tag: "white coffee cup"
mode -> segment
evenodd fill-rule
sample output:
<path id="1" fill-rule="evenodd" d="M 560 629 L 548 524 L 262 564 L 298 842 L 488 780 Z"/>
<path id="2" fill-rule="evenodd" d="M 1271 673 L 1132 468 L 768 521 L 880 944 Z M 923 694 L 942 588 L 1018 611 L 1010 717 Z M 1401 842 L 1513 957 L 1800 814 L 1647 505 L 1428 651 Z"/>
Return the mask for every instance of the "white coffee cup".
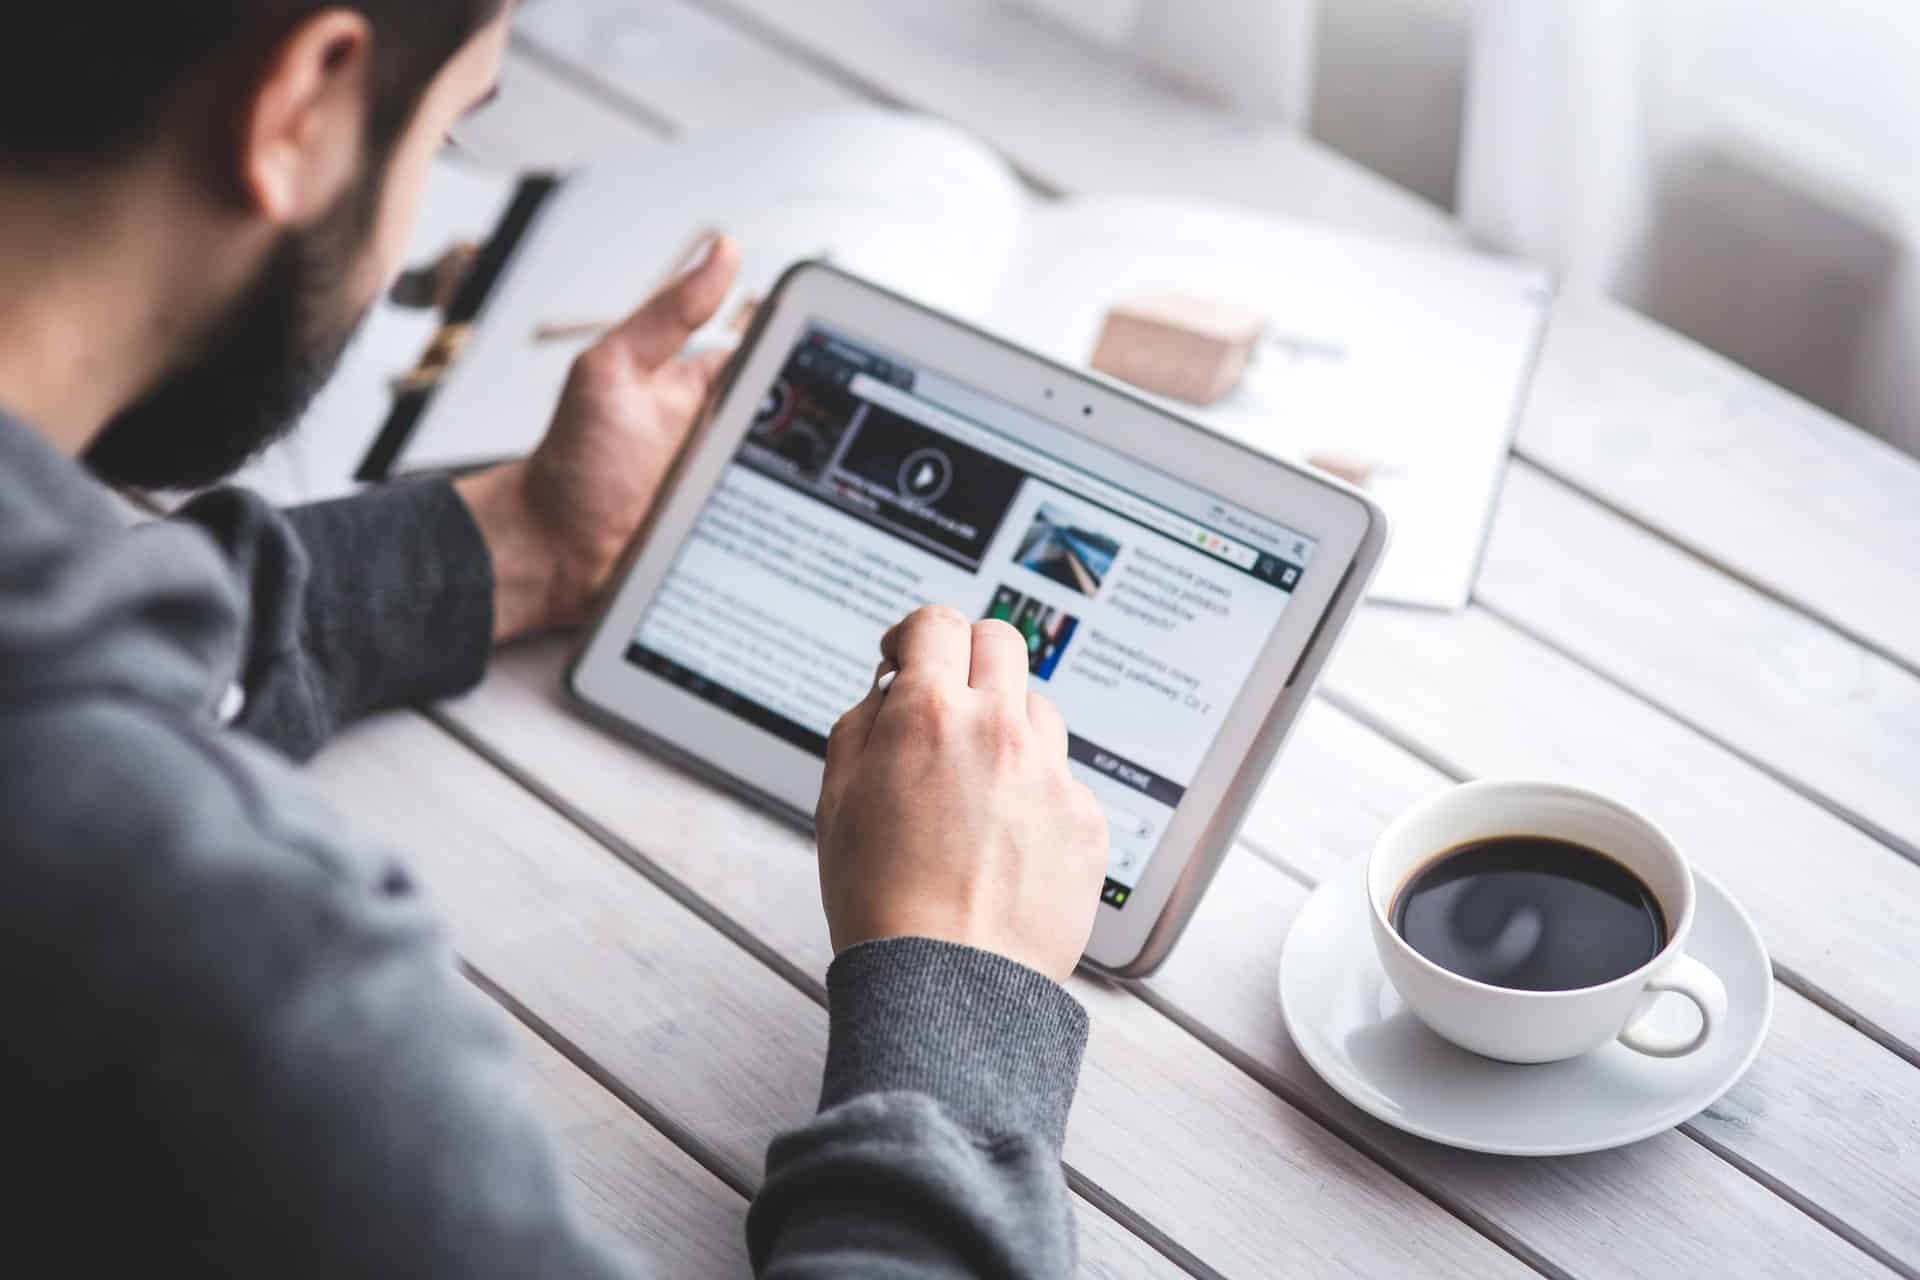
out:
<path id="1" fill-rule="evenodd" d="M 1685 953 L 1696 911 L 1696 888 L 1690 868 L 1672 842 L 1651 823 L 1617 803 L 1581 789 L 1549 782 L 1491 780 L 1463 784 L 1419 805 L 1397 819 L 1380 837 L 1366 866 L 1371 927 L 1380 963 L 1408 1007 L 1435 1032 L 1474 1053 L 1514 1063 L 1541 1063 L 1575 1057 L 1615 1040 L 1638 1052 L 1660 1058 L 1682 1057 L 1705 1046 L 1724 1022 L 1727 998 L 1719 977 Z M 1539 836 L 1568 841 L 1601 852 L 1631 870 L 1653 893 L 1668 926 L 1667 944 L 1646 964 L 1605 984 L 1563 991 L 1536 991 L 1498 987 L 1453 973 L 1421 955 L 1391 925 L 1394 898 L 1423 866 L 1469 842 L 1506 836 Z M 1646 1018 L 1657 995 L 1673 991 L 1694 1003 L 1701 1016 L 1697 1033 L 1679 1036 L 1661 1034 Z"/>

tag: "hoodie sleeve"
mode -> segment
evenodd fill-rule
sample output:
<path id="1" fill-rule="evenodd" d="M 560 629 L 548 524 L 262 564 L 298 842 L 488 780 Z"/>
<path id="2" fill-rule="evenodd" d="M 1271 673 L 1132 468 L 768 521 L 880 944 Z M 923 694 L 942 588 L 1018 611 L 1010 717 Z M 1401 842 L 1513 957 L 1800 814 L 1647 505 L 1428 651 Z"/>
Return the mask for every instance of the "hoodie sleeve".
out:
<path id="1" fill-rule="evenodd" d="M 951 1280 L 984 1275 L 1041 1279 L 1076 1273 L 1076 1243 L 1071 1199 L 1060 1161 L 1064 1135 L 1088 1034 L 1088 1016 L 1072 995 L 1042 975 L 999 955 L 920 937 L 862 943 L 840 954 L 828 971 L 830 1031 L 819 1116 L 774 1141 L 767 1157 L 767 1176 L 748 1217 L 748 1240 L 756 1275 L 765 1280 L 900 1278 Z"/>
<path id="2" fill-rule="evenodd" d="M 297 759 L 311 758 L 339 728 L 382 708 L 453 696 L 473 686 L 483 675 L 492 641 L 494 580 L 489 552 L 466 506 L 448 481 L 391 484 L 347 499 L 279 511 L 255 495 L 234 488 L 214 491 L 189 504 L 174 518 L 196 525 L 214 538 L 238 579 L 249 617 L 241 683 L 244 700 L 234 725 Z"/>

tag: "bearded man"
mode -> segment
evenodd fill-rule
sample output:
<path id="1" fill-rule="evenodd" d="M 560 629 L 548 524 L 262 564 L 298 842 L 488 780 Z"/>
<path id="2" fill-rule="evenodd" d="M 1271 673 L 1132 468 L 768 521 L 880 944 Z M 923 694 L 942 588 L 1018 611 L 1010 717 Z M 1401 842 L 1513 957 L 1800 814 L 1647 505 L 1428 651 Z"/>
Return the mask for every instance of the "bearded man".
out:
<path id="1" fill-rule="evenodd" d="M 239 490 L 206 491 L 174 517 L 129 529 L 107 487 L 197 491 L 219 480 L 294 422 L 395 270 L 433 156 L 458 120 L 493 94 L 508 39 L 508 0 L 19 0 L 0 19 L 0 1008 L 0 1138 L 8 1164 L 8 1259 L 25 1273 L 273 1276 L 618 1276 L 647 1270 L 588 1231 L 517 1081 L 503 1014 L 468 984 L 402 862 L 356 841 L 303 787 L 295 766 L 356 716 L 469 688 L 499 640 L 581 621 L 640 524 L 720 365 L 681 351 L 730 289 L 740 250 L 726 239 L 579 360 L 544 441 L 528 459 L 457 481 L 416 481 L 284 513 Z M 820 1114 L 776 1142 L 747 1229 L 755 1270 L 766 1276 L 1064 1275 L 1073 1268 L 1072 1215 L 1058 1156 L 1086 1032 L 1085 1014 L 1061 987 L 1090 931 L 1106 846 L 1097 807 L 1068 774 L 1057 715 L 1025 698 L 1025 649 L 1011 628 L 928 609 L 901 623 L 883 646 L 898 678 L 851 711 L 835 733 L 818 827 L 833 961 L 830 1040 Z"/>

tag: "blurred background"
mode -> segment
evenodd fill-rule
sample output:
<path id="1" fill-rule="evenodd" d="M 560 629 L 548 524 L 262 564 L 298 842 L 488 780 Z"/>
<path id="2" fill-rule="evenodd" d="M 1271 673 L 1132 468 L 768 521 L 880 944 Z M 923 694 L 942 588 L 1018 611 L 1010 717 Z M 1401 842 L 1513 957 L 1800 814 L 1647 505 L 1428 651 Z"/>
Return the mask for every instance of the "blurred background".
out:
<path id="1" fill-rule="evenodd" d="M 1892 0 L 1071 0 L 1007 0 L 1008 21 L 1035 18 L 1194 96 L 1297 129 L 1455 214 L 1481 245 L 1517 253 L 1555 268 L 1566 293 L 1598 292 L 1631 306 L 1910 452 L 1920 453 L 1920 131 L 1920 5 Z"/>
<path id="2" fill-rule="evenodd" d="M 1533 382 L 1531 408 L 1585 450 L 1625 447 L 1606 421 L 1685 412 L 1718 464 L 1780 469 L 1780 460 L 1742 454 L 1747 401 L 1768 391 L 1756 381 L 1703 379 L 1669 329 L 1905 452 L 1920 449 L 1920 3 L 1906 0 L 830 0 L 520 0 L 503 101 L 461 129 L 453 162 L 440 166 L 415 249 L 424 263 L 454 240 L 484 241 L 502 215 L 514 175 L 533 169 L 658 173 L 670 154 L 704 151 L 722 171 L 734 132 L 785 126 L 849 108 L 899 107 L 951 125 L 992 152 L 1037 196 L 1151 194 L 1451 250 L 1465 243 L 1544 266 L 1558 278 L 1552 332 L 1582 357 Z M 277 499 L 293 502 L 347 491 L 393 401 L 392 388 L 436 333 L 432 316 L 381 309 L 298 437 L 269 452 L 245 478 Z M 690 228 L 630 228 L 621 248 L 637 264 L 663 260 Z M 1679 465 L 1652 439 L 1635 439 L 1637 467 Z M 1802 472 L 1838 447 L 1821 426 L 1821 445 L 1792 464 Z M 1606 407 L 1644 400 L 1658 415 Z M 762 250 L 784 242 L 758 227 Z M 760 220 L 782 221 L 777 199 Z"/>

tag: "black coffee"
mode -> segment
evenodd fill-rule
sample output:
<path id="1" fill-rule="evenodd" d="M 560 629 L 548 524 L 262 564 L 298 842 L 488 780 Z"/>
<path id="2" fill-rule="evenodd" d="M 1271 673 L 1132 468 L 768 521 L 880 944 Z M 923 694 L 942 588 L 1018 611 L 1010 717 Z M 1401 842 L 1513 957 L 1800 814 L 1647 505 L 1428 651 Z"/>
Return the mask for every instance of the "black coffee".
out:
<path id="1" fill-rule="evenodd" d="M 1668 940 L 1664 916 L 1654 895 L 1631 871 L 1609 857 L 1580 845 L 1548 837 L 1504 836 L 1468 843 L 1435 858 L 1403 885 L 1392 904 L 1390 919 L 1395 930 L 1421 955 L 1452 972 L 1490 985 L 1533 991 L 1570 990 L 1603 984 L 1637 969 L 1658 954 Z"/>

